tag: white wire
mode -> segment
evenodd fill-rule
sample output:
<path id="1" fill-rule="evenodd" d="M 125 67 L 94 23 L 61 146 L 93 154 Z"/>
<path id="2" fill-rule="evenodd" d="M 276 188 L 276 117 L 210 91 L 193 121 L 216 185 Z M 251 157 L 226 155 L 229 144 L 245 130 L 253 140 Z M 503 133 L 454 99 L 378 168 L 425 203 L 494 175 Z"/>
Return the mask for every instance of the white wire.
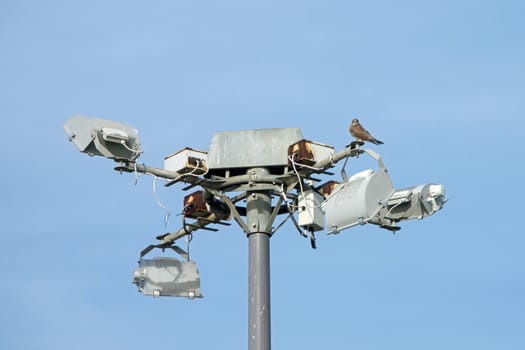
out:
<path id="1" fill-rule="evenodd" d="M 291 162 L 293 169 L 298 179 L 299 184 L 301 193 L 303 196 L 304 198 L 304 192 L 302 184 L 302 179 L 299 174 L 296 168 L 295 162 L 293 158 L 293 157 L 295 154 L 295 153 L 289 156 L 288 157 L 288 158 Z"/>
<path id="2" fill-rule="evenodd" d="M 402 201 L 391 207 L 385 216 L 385 217 L 389 218 L 388 217 L 394 209 L 403 204 L 407 203 L 409 201 Z"/>
<path id="3" fill-rule="evenodd" d="M 293 206 L 289 201 L 284 190 L 284 184 L 281 184 L 281 188 L 280 193 L 283 198 L 284 199 L 288 209 L 289 213 L 289 215 L 275 228 L 273 232 L 277 232 L 278 229 L 283 226 L 286 221 L 291 218 L 294 222 L 296 222 L 294 217 L 293 216 L 294 211 L 292 207 L 296 207 L 297 209 L 297 206 Z M 299 228 L 300 227 L 297 227 L 299 231 L 300 234 L 304 236 L 304 235 Z"/>
<path id="4" fill-rule="evenodd" d="M 137 163 L 135 161 L 133 164 L 135 177 L 134 181 L 134 185 L 137 185 L 138 183 L 138 179 L 143 175 L 145 174 L 139 174 L 137 167 Z"/>
<path id="5" fill-rule="evenodd" d="M 207 174 L 208 173 L 208 169 L 202 174 L 198 175 L 194 175 L 195 172 L 199 169 L 200 161 L 197 159 L 196 158 L 197 164 L 193 169 L 193 170 L 187 173 L 181 174 L 175 178 L 169 181 L 173 183 L 179 181 L 182 177 L 187 176 L 198 176 L 202 175 L 203 176 Z"/>
<path id="6" fill-rule="evenodd" d="M 301 167 L 307 168 L 310 169 L 317 171 L 319 171 L 323 170 L 322 168 L 318 168 L 304 164 L 299 164 L 301 163 L 297 164 L 298 165 Z"/>
<path id="7" fill-rule="evenodd" d="M 121 140 L 121 142 L 120 143 L 128 150 L 134 153 L 135 154 L 132 160 L 134 160 L 138 158 L 142 152 L 143 151 L 137 151 L 131 148 L 126 144 L 125 140 Z"/>
<path id="8" fill-rule="evenodd" d="M 294 159 L 292 158 L 295 153 L 290 156 L 288 156 L 288 158 L 290 161 L 292 165 L 294 171 L 299 181 L 300 190 L 302 197 L 306 200 L 303 187 L 302 184 L 302 179 L 297 171 Z M 306 206 L 311 209 L 318 208 L 322 206 L 322 203 L 319 203 L 321 204 L 310 206 Z M 309 168 L 314 169 L 316 168 L 309 167 Z M 296 206 L 294 207 L 298 208 L 300 207 Z M 303 166 L 302 163 L 301 166 Z M 309 166 L 304 166 L 307 167 Z"/>
<path id="9" fill-rule="evenodd" d="M 193 170 L 188 173 L 183 174 L 184 176 L 188 176 L 189 175 L 193 176 L 193 175 L 199 168 L 201 161 L 200 163 L 199 159 L 195 158 L 195 159 L 197 163 L 193 169 Z M 200 175 L 204 175 L 207 174 L 208 170 L 207 168 L 206 171 L 202 174 Z"/>
<path id="10" fill-rule="evenodd" d="M 171 212 L 163 205 L 158 196 L 156 190 L 156 184 L 157 176 L 153 175 L 153 190 L 154 196 L 159 207 L 165 211 L 166 215 L 164 216 L 164 220 L 165 228 L 166 228 L 168 223 Z"/>
<path id="11" fill-rule="evenodd" d="M 156 189 L 156 181 L 159 177 L 149 172 L 143 173 L 153 176 L 153 192 L 157 205 L 165 212 L 164 221 L 165 227 L 167 227 L 171 213 L 169 209 L 161 202 L 158 196 Z M 184 176 L 194 176 L 195 172 L 199 169 L 200 162 L 197 158 L 197 163 L 195 167 L 189 172 L 181 175 L 174 180 L 177 180 Z M 139 175 L 136 162 L 133 163 L 135 175 L 135 185 L 138 183 Z M 121 142 L 127 149 L 135 153 L 141 153 L 143 152 L 138 152 L 131 149 L 123 142 Z M 207 171 L 200 175 L 205 175 L 208 171 L 208 169 L 205 170 Z"/>
<path id="12" fill-rule="evenodd" d="M 281 184 L 281 195 L 285 201 L 286 204 L 288 208 L 290 213 L 292 213 L 292 205 L 288 200 L 287 195 L 286 197 L 286 192 L 284 190 L 284 184 Z"/>

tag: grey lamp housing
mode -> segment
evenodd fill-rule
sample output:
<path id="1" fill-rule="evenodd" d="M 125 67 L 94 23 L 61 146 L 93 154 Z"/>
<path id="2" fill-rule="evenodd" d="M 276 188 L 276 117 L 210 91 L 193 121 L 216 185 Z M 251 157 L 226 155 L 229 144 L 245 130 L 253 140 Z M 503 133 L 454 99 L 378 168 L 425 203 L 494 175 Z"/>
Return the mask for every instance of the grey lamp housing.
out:
<path id="1" fill-rule="evenodd" d="M 136 285 L 141 293 L 155 297 L 168 296 L 185 297 L 191 299 L 198 298 L 202 298 L 200 286 L 200 276 L 196 264 L 192 261 L 181 261 L 175 258 L 165 257 L 158 257 L 151 259 L 140 259 L 139 266 L 135 268 L 133 275 L 132 283 Z"/>
<path id="2" fill-rule="evenodd" d="M 389 175 L 379 155 L 373 151 L 364 149 L 364 151 L 378 161 L 379 169 L 375 170 L 370 169 L 358 173 L 347 179 L 342 183 L 338 185 L 322 205 L 329 233 L 338 233 L 343 230 L 358 225 L 363 225 L 367 223 L 371 223 L 395 232 L 401 228 L 395 225 L 401 220 L 420 219 L 433 214 L 442 208 L 447 199 L 443 185 L 432 184 L 420 185 L 405 189 L 399 190 L 394 189 Z"/>
<path id="3" fill-rule="evenodd" d="M 395 191 L 386 202 L 386 206 L 382 209 L 381 214 L 377 219 L 372 222 L 390 230 L 392 224 L 401 220 L 420 219 L 433 214 L 437 211 L 441 209 L 448 199 L 445 194 L 445 189 L 443 185 L 429 183 L 429 184 L 414 186 L 413 187 Z"/>
<path id="4" fill-rule="evenodd" d="M 68 136 L 69 140 L 73 142 L 80 152 L 86 153 L 91 156 L 101 156 L 118 161 L 124 161 L 135 162 L 142 152 L 137 130 L 125 124 L 108 120 L 77 115 L 67 120 L 63 127 Z"/>
<path id="5" fill-rule="evenodd" d="M 351 177 L 345 182 L 339 185 L 323 204 L 328 233 L 338 233 L 342 230 L 358 225 L 362 225 L 373 221 L 377 219 L 386 202 L 394 192 L 393 187 L 386 169 L 373 170 L 369 169 L 356 174 Z"/>

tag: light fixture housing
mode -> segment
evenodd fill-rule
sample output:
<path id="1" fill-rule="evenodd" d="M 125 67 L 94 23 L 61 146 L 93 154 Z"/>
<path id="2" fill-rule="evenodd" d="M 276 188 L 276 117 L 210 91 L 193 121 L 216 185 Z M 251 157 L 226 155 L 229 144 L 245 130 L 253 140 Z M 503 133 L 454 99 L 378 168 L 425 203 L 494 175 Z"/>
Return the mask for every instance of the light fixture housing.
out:
<path id="1" fill-rule="evenodd" d="M 194 261 L 181 261 L 175 258 L 167 257 L 157 257 L 152 259 L 146 259 L 142 258 L 139 262 L 139 266 L 134 269 L 132 283 L 136 285 L 141 293 L 155 297 L 166 296 L 184 297 L 189 299 L 202 298 L 200 283 L 200 274 Z"/>
<path id="2" fill-rule="evenodd" d="M 431 183 L 398 190 L 394 189 L 388 172 L 380 156 L 371 150 L 362 149 L 377 161 L 379 169 L 369 169 L 358 173 L 336 186 L 322 205 L 325 216 L 328 233 L 338 233 L 343 230 L 358 225 L 371 223 L 395 232 L 401 228 L 396 225 L 400 221 L 414 219 L 420 219 L 433 214 L 442 208 L 447 199 L 444 186 Z"/>
<path id="3" fill-rule="evenodd" d="M 101 156 L 118 161 L 136 162 L 142 152 L 142 150 L 137 130 L 128 125 L 114 121 L 77 115 L 67 120 L 63 127 L 69 138 L 82 153 L 86 153 L 91 156 Z"/>

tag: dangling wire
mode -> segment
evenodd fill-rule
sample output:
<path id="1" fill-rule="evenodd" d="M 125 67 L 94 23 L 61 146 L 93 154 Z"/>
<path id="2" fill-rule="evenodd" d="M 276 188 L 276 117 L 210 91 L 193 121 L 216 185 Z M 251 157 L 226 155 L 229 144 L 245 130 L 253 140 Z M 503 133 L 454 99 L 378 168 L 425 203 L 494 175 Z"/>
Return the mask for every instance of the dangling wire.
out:
<path id="1" fill-rule="evenodd" d="M 135 161 L 133 164 L 135 178 L 134 176 L 134 185 L 136 186 L 138 183 L 139 177 L 143 175 L 140 175 L 137 168 L 137 164 Z"/>
<path id="2" fill-rule="evenodd" d="M 289 156 L 288 157 L 292 165 L 294 171 L 298 179 L 298 181 L 300 188 L 301 193 L 303 196 L 304 198 L 304 190 L 302 184 L 302 179 L 299 174 L 296 168 L 295 161 L 294 159 L 295 153 Z"/>
<path id="3" fill-rule="evenodd" d="M 293 214 L 294 213 L 294 209 L 290 203 L 289 203 L 288 199 L 284 190 L 284 185 L 281 185 L 281 195 L 284 199 L 289 213 L 289 216 L 282 221 L 277 227 L 278 228 L 279 228 L 283 225 L 286 220 L 291 219 L 291 220 L 301 236 L 306 237 L 306 236 L 302 230 L 302 229 L 298 224 Z M 296 207 L 297 209 L 297 206 L 293 206 Z"/>
<path id="4" fill-rule="evenodd" d="M 302 183 L 302 179 L 299 174 L 296 168 L 296 164 L 293 158 L 293 156 L 296 154 L 291 154 L 293 155 L 288 157 L 292 165 L 293 169 L 297 176 L 300 189 L 300 192 L 303 198 L 306 198 L 304 193 L 304 189 Z M 321 204 L 310 206 L 307 207 L 309 208 L 317 208 L 322 206 L 322 203 L 319 203 Z M 315 169 L 315 168 L 310 167 L 310 168 Z"/>
<path id="5" fill-rule="evenodd" d="M 156 190 L 156 184 L 157 176 L 153 175 L 153 190 L 154 196 L 159 207 L 165 211 L 164 221 L 164 225 L 166 229 L 168 223 L 171 212 L 163 205 L 158 196 Z"/>

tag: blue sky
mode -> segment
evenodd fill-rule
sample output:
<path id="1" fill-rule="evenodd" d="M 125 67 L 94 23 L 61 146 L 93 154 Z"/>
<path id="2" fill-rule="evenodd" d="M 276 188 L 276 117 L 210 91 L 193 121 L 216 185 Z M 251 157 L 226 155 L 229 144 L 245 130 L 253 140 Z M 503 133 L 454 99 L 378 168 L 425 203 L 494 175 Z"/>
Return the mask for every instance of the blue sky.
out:
<path id="1" fill-rule="evenodd" d="M 138 129 L 145 152 L 140 160 L 151 166 L 162 166 L 163 157 L 186 146 L 206 150 L 215 131 L 298 126 L 306 138 L 341 148 L 349 142 L 347 127 L 355 116 L 385 144 L 375 149 L 382 155 L 396 189 L 429 182 L 445 184 L 449 201 L 441 212 L 421 221 L 408 221 L 396 236 L 374 226 L 359 226 L 332 237 L 319 233 L 316 252 L 288 223 L 272 238 L 272 346 L 277 349 L 385 349 L 525 349 L 525 303 L 523 213 L 525 78 L 525 4 L 520 1 L 374 1 L 366 2 L 344 1 L 43 1 L 0 1 L 0 114 L 2 119 L 1 188 L 3 286 L 0 290 L 0 349 L 139 349 L 155 347 L 244 349 L 247 343 L 247 240 L 235 225 L 216 233 L 197 232 L 191 246 L 192 257 L 199 265 L 205 299 L 192 301 L 175 298 L 152 299 L 141 295 L 129 281 L 140 251 L 164 230 L 164 212 L 157 206 L 150 177 L 141 177 L 135 186 L 133 175 L 114 173 L 112 161 L 80 154 L 67 140 L 61 124 L 75 113 L 126 122 Z M 182 209 L 183 186 L 157 187 L 158 198 L 175 214 Z M 375 165 L 362 157 L 346 166 L 350 174 Z M 179 229 L 179 218 L 173 214 L 167 229 Z"/>

